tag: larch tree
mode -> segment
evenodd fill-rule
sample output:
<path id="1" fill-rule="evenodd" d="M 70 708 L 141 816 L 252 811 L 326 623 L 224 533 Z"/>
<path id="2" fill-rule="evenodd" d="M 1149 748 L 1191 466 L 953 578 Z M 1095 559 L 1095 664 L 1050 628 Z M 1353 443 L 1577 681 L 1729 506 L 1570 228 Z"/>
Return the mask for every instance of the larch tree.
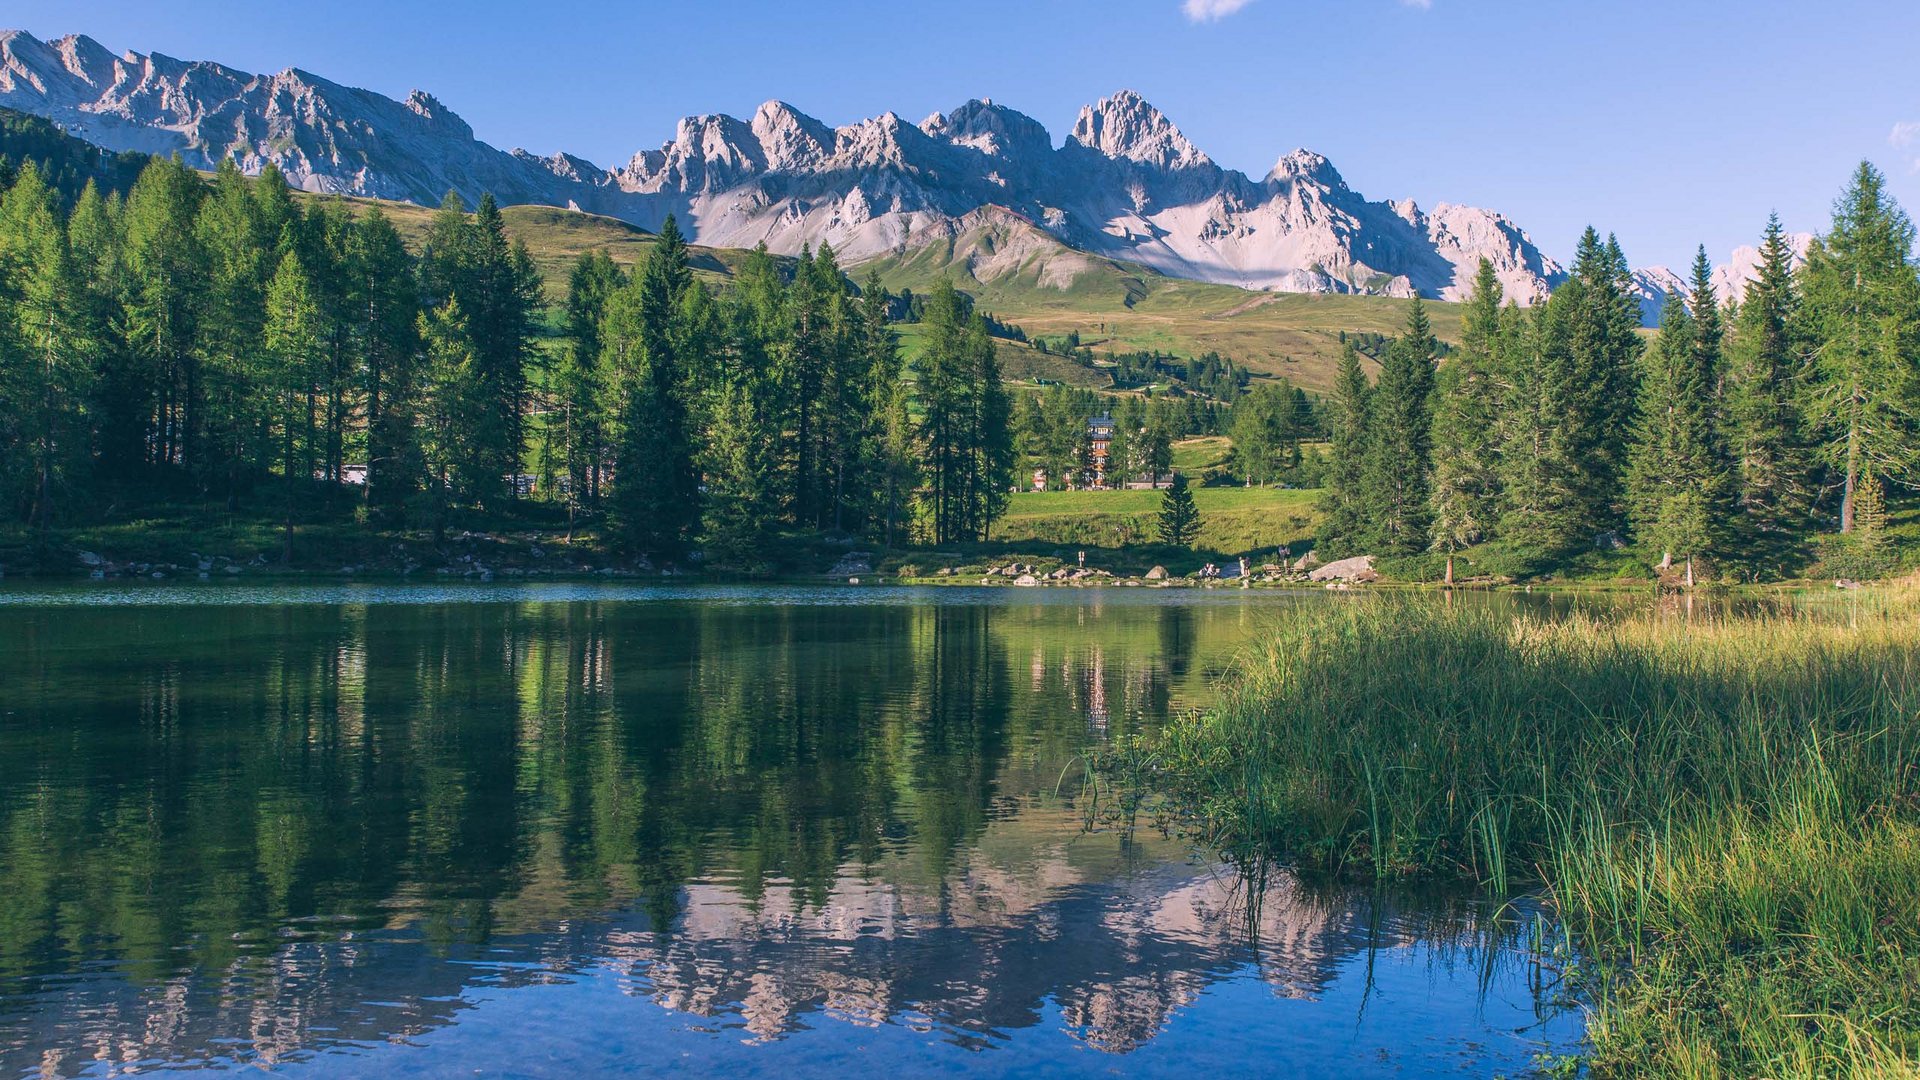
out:
<path id="1" fill-rule="evenodd" d="M 1814 243 L 1803 272 L 1806 327 L 1813 353 L 1813 382 L 1804 404 L 1818 457 L 1839 490 L 1838 529 L 1843 535 L 1855 531 L 1860 490 L 1870 483 L 1895 482 L 1912 489 L 1920 480 L 1920 444 L 1915 423 L 1920 414 L 1920 278 L 1911 261 L 1914 226 L 1885 190 L 1885 178 L 1872 164 L 1863 161 L 1835 208 L 1831 231 Z"/>

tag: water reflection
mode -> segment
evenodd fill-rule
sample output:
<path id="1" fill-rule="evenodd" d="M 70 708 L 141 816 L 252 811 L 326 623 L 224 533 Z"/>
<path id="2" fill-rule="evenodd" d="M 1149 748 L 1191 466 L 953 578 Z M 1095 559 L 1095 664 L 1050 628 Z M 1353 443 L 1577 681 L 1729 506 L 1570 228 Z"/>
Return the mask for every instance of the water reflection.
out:
<path id="1" fill-rule="evenodd" d="M 1578 1030 L 1538 989 L 1510 934 L 1473 905 L 1381 902 L 1280 882 L 1262 898 L 1258 948 L 1247 943 L 1245 895 L 1172 842 L 1086 833 L 1058 778 L 1090 741 L 1138 731 L 1205 699 L 1208 683 L 1273 608 L 1250 600 L 1108 604 L 1089 596 L 1074 601 L 846 605 L 701 600 L 0 608 L 0 1062 L 6 1075 L 48 1075 L 245 1062 L 367 1072 L 367 1055 L 395 1053 L 427 1073 L 497 1069 L 506 1054 L 527 1074 L 639 1069 L 611 1052 L 643 1029 L 685 1061 L 717 1066 L 743 1042 L 757 1049 L 745 1067 L 780 1071 L 860 1048 L 902 1065 L 994 1071 L 1011 1061 L 962 1048 L 1041 1054 L 1055 1037 L 1083 1050 L 1142 1055 L 1182 1023 L 1281 1024 L 1280 1003 L 1370 991 L 1378 958 L 1407 967 L 1404 995 L 1425 983 L 1436 1020 L 1354 1033 L 1355 1012 L 1332 1024 L 1402 1068 L 1440 1061 L 1513 1064 Z M 572 1003 L 551 1025 L 514 1025 L 558 999 Z M 1095 1060 L 1051 1056 L 1055 1069 L 1105 1069 Z M 552 1061 L 519 1060 L 544 1045 Z"/>

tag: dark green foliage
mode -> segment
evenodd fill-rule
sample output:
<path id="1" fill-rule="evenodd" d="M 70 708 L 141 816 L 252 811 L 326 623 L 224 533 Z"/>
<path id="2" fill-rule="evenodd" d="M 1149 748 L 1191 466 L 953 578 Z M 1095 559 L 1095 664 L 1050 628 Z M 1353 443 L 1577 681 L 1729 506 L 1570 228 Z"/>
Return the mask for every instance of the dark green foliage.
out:
<path id="1" fill-rule="evenodd" d="M 0 190 L 10 186 L 18 173 L 31 163 L 42 181 L 68 205 L 76 201 L 90 184 L 104 195 L 128 193 L 151 158 L 136 152 L 111 153 L 66 133 L 46 119 L 0 107 Z"/>
<path id="2" fill-rule="evenodd" d="M 1717 426 L 1714 389 L 1718 372 L 1717 317 L 1702 254 L 1702 267 L 1696 269 L 1695 315 L 1678 295 L 1667 298 L 1659 339 L 1645 356 L 1628 478 L 1629 514 L 1635 537 L 1667 566 L 1674 556 L 1684 556 L 1691 566 L 1694 557 L 1718 552 L 1730 510 L 1730 470 Z"/>
<path id="3" fill-rule="evenodd" d="M 1501 313 L 1502 289 L 1491 262 L 1481 259 L 1473 292 L 1462 320 L 1462 347 L 1453 351 L 1438 372 L 1433 422 L 1432 547 L 1450 553 L 1491 536 L 1497 524 L 1500 494 L 1500 426 L 1505 409 L 1501 395 L 1507 389 L 1511 339 L 1504 331 Z"/>
<path id="4" fill-rule="evenodd" d="M 1156 524 L 1157 538 L 1161 544 L 1176 547 L 1190 547 L 1200 528 L 1200 515 L 1184 474 L 1175 473 L 1164 493 Z"/>
<path id="5" fill-rule="evenodd" d="M 927 347 L 919 374 L 921 413 L 920 437 L 926 448 L 925 464 L 930 493 L 931 540 L 936 543 L 983 539 L 992 522 L 1004 511 L 1013 477 L 1011 403 L 1001 383 L 995 349 L 982 320 L 964 315 L 964 307 L 950 284 L 942 280 L 928 297 L 925 312 Z"/>
<path id="6" fill-rule="evenodd" d="M 695 465 L 688 363 L 693 328 L 687 324 L 690 305 L 704 301 L 704 288 L 693 282 L 683 237 L 670 217 L 657 244 L 632 282 L 610 299 L 600 335 L 617 389 L 619 434 L 616 443 L 615 479 L 610 512 L 625 546 L 634 553 L 673 560 L 685 554 L 699 520 L 698 479 Z"/>
<path id="7" fill-rule="evenodd" d="M 1231 431 L 1236 469 L 1244 482 L 1263 485 L 1278 482 L 1298 469 L 1302 461 L 1301 442 L 1304 435 L 1304 395 L 1284 380 L 1274 384 L 1263 385 L 1242 396 L 1233 409 Z"/>
<path id="8" fill-rule="evenodd" d="M 1432 401 L 1438 345 L 1421 301 L 1413 300 L 1405 333 L 1388 346 L 1370 406 L 1368 443 L 1364 454 L 1360 488 L 1364 519 L 1362 534 L 1369 549 L 1386 554 L 1408 554 L 1428 547 L 1431 522 L 1430 490 Z"/>
<path id="9" fill-rule="evenodd" d="M 1791 273 L 1791 252 L 1780 220 L 1770 216 L 1761 247 L 1761 267 L 1737 308 L 1728 345 L 1724 402 L 1728 447 L 1733 460 L 1739 516 L 1735 523 L 1735 543 L 1744 561 L 1778 571 L 1811 509 L 1810 456 L 1800 408 L 1804 382 L 1801 360 L 1804 351 L 1798 287 Z"/>
<path id="10" fill-rule="evenodd" d="M 1367 519 L 1362 479 L 1370 445 L 1370 420 L 1373 391 L 1361 367 L 1358 351 L 1350 341 L 1344 348 L 1336 387 L 1331 401 L 1329 418 L 1331 463 L 1326 478 L 1326 492 L 1323 502 L 1325 517 L 1318 540 L 1319 550 L 1330 555 L 1350 554 L 1366 540 Z"/>
<path id="11" fill-rule="evenodd" d="M 1858 495 L 1874 476 L 1913 489 L 1920 480 L 1920 284 L 1911 260 L 1914 225 L 1886 192 L 1884 176 L 1864 161 L 1835 209 L 1832 230 L 1812 247 L 1804 273 L 1804 325 L 1813 347 L 1813 380 L 1805 399 L 1805 414 L 1830 489 L 1837 489 L 1839 532 L 1851 532 L 1857 523 Z"/>

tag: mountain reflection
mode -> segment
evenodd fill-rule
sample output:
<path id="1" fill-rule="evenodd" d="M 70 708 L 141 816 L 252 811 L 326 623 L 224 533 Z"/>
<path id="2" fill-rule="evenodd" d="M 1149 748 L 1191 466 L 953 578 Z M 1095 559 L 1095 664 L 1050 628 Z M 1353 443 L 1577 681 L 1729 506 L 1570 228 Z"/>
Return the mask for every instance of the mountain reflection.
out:
<path id="1" fill-rule="evenodd" d="M 918 1026 L 970 1047 L 1046 1022 L 1050 1003 L 1073 1035 L 1099 1051 L 1128 1052 L 1154 1037 L 1211 982 L 1251 968 L 1281 996 L 1313 996 L 1357 952 L 1416 939 L 1458 944 L 1464 963 L 1501 963 L 1499 934 L 1466 908 L 1373 904 L 1282 883 L 1259 906 L 1259 948 L 1250 947 L 1244 895 L 1169 842 L 1082 833 L 1079 813 L 1054 790 L 1088 742 L 1147 728 L 1194 702 L 1263 616 L 1246 605 L 1103 608 L 1088 605 L 744 606 L 692 602 L 5 609 L 0 635 L 0 1063 L 8 1074 L 57 1076 L 120 1065 L 290 1061 L 323 1049 L 405 1041 L 457 1022 L 477 991 L 615 972 L 626 994 L 753 1040 L 778 1040 L 817 1021 Z"/>

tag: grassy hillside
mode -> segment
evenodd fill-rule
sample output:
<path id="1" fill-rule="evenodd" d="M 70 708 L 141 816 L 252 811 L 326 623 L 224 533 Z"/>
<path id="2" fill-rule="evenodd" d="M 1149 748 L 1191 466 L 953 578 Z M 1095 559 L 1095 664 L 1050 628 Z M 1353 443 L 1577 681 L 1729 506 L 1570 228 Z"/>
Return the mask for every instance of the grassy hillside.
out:
<path id="1" fill-rule="evenodd" d="M 994 539 L 1017 543 L 1027 541 L 1108 549 L 1151 540 L 1164 493 L 1151 490 L 1027 492 L 1015 494 L 1005 517 L 994 526 Z M 1303 547 L 1321 518 L 1316 506 L 1320 492 L 1293 489 L 1221 487 L 1192 489 L 1202 520 L 1197 548 L 1227 556 L 1271 549 L 1281 544 Z"/>
<path id="2" fill-rule="evenodd" d="M 570 270 L 580 255 L 604 249 L 617 265 L 630 269 L 638 264 L 657 241 L 655 235 L 618 219 L 550 207 L 513 205 L 501 211 L 510 238 L 526 243 L 542 278 L 549 303 L 563 302 Z M 344 199 L 353 206 L 379 205 L 413 251 L 419 251 L 435 210 L 414 204 L 362 199 Z M 746 257 L 747 251 L 691 247 L 693 268 L 699 275 L 714 281 L 727 279 Z M 308 197 L 317 202 L 336 197 Z"/>
<path id="3" fill-rule="evenodd" d="M 926 290 L 943 276 L 974 297 L 980 307 L 1038 337 L 1076 332 L 1097 354 L 1156 349 L 1189 356 L 1212 350 L 1232 358 L 1257 373 L 1286 377 L 1312 390 L 1332 387 L 1344 332 L 1396 334 L 1403 326 L 1409 302 L 1381 297 L 1308 295 L 1255 292 L 1233 286 L 1172 279 L 1148 268 L 1074 251 L 1015 215 L 1003 211 L 995 215 L 976 214 L 956 237 L 903 255 L 870 262 L 890 289 Z M 1444 340 L 1458 341 L 1459 305 L 1428 302 L 1436 333 Z"/>
<path id="4" fill-rule="evenodd" d="M 1260 374 L 1283 376 L 1311 390 L 1332 388 L 1342 332 L 1397 334 L 1405 319 L 1407 302 L 1390 298 L 1266 293 L 1166 277 L 1147 268 L 1077 252 L 1018 220 L 977 226 L 953 240 L 853 267 L 856 278 L 875 267 L 889 288 L 925 291 L 943 276 L 976 298 L 977 305 L 1039 337 L 1077 331 L 1096 354 L 1155 349 L 1189 357 L 1213 350 Z M 510 235 L 528 244 L 553 302 L 563 299 L 568 271 L 580 254 L 603 248 L 622 266 L 637 265 L 655 241 L 652 234 L 616 219 L 548 207 L 514 206 L 502 211 Z M 1085 386 L 1106 385 L 1101 374 L 1016 343 L 1002 343 L 1001 362 L 1009 380 L 1029 382 L 1043 379 Z M 710 280 L 725 280 L 745 257 L 746 251 L 695 247 L 694 268 Z M 380 202 L 411 245 L 418 246 L 434 211 L 413 204 Z M 1437 334 L 1445 340 L 1458 340 L 1458 305 L 1428 303 Z M 912 349 L 915 328 L 905 327 L 902 337 Z"/>

